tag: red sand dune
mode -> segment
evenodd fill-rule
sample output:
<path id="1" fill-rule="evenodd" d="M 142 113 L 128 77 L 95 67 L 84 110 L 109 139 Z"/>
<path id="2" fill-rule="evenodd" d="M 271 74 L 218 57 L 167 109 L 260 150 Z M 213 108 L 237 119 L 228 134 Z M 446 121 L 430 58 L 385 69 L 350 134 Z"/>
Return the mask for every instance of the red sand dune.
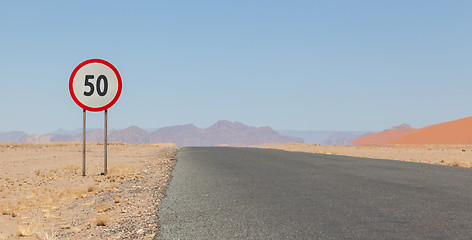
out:
<path id="1" fill-rule="evenodd" d="M 425 144 L 447 144 L 468 145 L 472 144 L 472 117 L 469 117 L 461 119 L 452 121 L 438 124 L 419 129 L 416 131 L 407 135 L 402 136 L 392 140 L 388 144 L 416 144 L 420 145 Z"/>
<path id="2" fill-rule="evenodd" d="M 369 135 L 359 138 L 356 139 L 351 142 L 351 144 L 356 145 L 386 145 L 390 143 L 391 141 L 400 137 L 411 133 L 416 131 L 418 130 L 410 127 L 408 128 L 403 128 L 399 129 L 395 128 L 385 130 L 381 132 Z"/>

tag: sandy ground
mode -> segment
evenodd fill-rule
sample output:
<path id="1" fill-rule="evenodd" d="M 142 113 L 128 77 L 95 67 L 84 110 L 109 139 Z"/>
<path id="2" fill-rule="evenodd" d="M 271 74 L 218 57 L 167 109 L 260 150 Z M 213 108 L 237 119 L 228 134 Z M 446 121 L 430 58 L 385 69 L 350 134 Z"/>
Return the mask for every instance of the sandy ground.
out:
<path id="1" fill-rule="evenodd" d="M 344 146 L 295 144 L 289 143 L 291 144 L 275 145 L 263 145 L 253 146 L 251 147 L 279 149 L 290 151 L 295 151 L 315 153 L 330 154 L 350 156 L 372 158 L 419 162 L 426 163 L 472 168 L 472 145 L 413 145 L 409 146 L 403 145 L 381 146 Z"/>
<path id="2" fill-rule="evenodd" d="M 156 212 L 175 162 L 173 158 L 177 149 L 173 144 L 132 145 L 124 144 L 108 144 L 108 174 L 103 177 L 103 144 L 92 143 L 87 145 L 87 176 L 82 177 L 82 145 L 78 143 L 50 144 L 0 144 L 0 239 L 152 239 L 158 227 Z"/>

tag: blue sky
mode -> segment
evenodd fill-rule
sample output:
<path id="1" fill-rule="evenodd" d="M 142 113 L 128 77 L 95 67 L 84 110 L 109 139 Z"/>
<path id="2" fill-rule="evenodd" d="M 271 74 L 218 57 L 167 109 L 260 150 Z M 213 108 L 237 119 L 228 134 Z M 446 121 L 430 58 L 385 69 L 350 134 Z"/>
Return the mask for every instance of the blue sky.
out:
<path id="1" fill-rule="evenodd" d="M 93 58 L 101 58 L 113 63 L 123 78 L 123 91 L 119 100 L 109 111 L 109 128 L 119 129 L 134 125 L 144 128 L 152 128 L 191 123 L 204 128 L 221 119 L 236 121 L 255 126 L 270 126 L 276 129 L 299 130 L 380 130 L 406 122 L 417 128 L 472 115 L 472 13 L 472 1 L 248 1 L 216 1 L 1 1 L 0 6 L 0 51 L 1 117 L 0 132 L 19 130 L 35 133 L 45 133 L 60 129 L 77 129 L 82 127 L 82 112 L 69 95 L 68 80 L 74 68 L 82 61 Z M 88 113 L 88 128 L 102 128 L 103 113 Z"/>

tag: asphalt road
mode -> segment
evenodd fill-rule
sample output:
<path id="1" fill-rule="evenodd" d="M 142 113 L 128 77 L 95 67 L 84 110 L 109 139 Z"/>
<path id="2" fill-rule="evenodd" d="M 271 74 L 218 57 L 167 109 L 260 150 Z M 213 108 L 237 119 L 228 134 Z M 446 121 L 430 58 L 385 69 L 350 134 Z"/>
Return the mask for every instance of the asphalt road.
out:
<path id="1" fill-rule="evenodd" d="M 287 152 L 283 151 L 245 148 L 184 148 L 177 154 L 177 164 L 173 172 L 173 177 L 167 189 L 167 196 L 160 205 L 159 216 L 161 224 L 158 239 L 472 239 L 472 169 L 396 161 L 358 158 L 330 155 Z"/>

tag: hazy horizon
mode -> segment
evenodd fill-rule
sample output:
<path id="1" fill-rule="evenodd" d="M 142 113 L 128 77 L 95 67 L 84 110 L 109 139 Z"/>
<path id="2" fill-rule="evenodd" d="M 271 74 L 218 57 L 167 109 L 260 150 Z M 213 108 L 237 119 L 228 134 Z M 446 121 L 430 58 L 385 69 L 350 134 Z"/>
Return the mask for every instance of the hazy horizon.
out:
<path id="1" fill-rule="evenodd" d="M 0 133 L 17 132 L 24 132 L 28 134 L 37 134 L 41 135 L 48 134 L 72 135 L 77 134 L 82 134 L 82 126 L 74 129 L 67 129 L 59 128 L 51 131 L 43 132 L 28 132 L 20 129 L 16 129 L 7 131 L 0 132 Z M 255 126 L 249 125 L 239 121 L 229 121 L 232 122 L 239 122 L 245 125 L 252 127 L 270 127 L 274 130 L 278 132 L 290 131 L 293 132 L 352 132 L 376 132 L 385 130 L 386 129 L 376 130 L 319 130 L 315 129 L 303 130 L 281 129 L 276 129 L 269 126 Z M 148 132 L 152 132 L 157 130 L 161 128 L 192 124 L 196 127 L 201 129 L 205 129 L 211 126 L 217 122 L 216 120 L 215 122 L 207 126 L 198 126 L 192 123 L 181 124 L 173 125 L 158 127 L 144 127 L 135 125 L 131 125 L 127 127 L 121 128 L 116 128 L 108 129 L 108 131 L 117 130 L 122 130 L 134 126 L 139 128 Z M 96 126 L 94 127 L 87 127 L 85 131 L 104 130 L 103 126 Z M 217 120 L 220 121 L 222 120 Z"/>

